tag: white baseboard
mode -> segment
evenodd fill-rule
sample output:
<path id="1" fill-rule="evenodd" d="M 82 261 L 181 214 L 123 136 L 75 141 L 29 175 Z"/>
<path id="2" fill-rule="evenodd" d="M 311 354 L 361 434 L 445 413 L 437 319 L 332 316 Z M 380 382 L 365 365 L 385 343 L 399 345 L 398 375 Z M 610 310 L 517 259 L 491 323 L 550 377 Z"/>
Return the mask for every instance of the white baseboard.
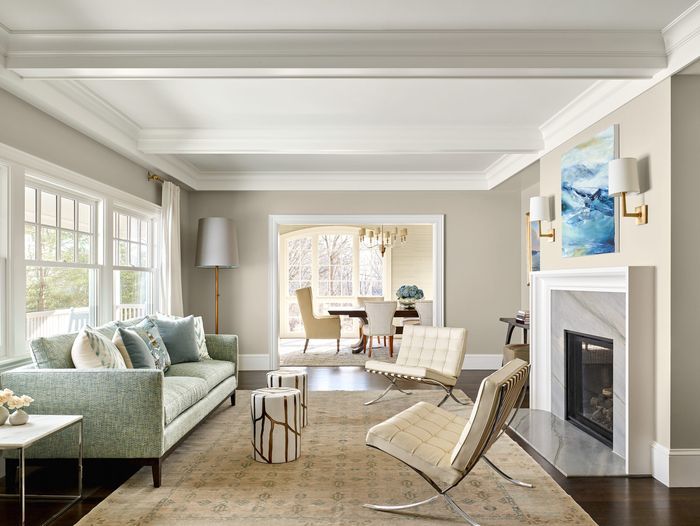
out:
<path id="1" fill-rule="evenodd" d="M 270 370 L 270 357 L 266 354 L 240 354 L 239 357 L 240 366 L 239 370 L 244 371 L 257 371 L 261 370 L 268 371 Z"/>
<path id="2" fill-rule="evenodd" d="M 464 370 L 495 370 L 500 368 L 502 363 L 503 358 L 501 354 L 466 354 L 465 357 L 462 368 Z"/>
<path id="3" fill-rule="evenodd" d="M 700 487 L 700 449 L 670 449 L 660 444 L 654 442 L 652 446 L 652 467 L 653 477 L 669 487 Z"/>

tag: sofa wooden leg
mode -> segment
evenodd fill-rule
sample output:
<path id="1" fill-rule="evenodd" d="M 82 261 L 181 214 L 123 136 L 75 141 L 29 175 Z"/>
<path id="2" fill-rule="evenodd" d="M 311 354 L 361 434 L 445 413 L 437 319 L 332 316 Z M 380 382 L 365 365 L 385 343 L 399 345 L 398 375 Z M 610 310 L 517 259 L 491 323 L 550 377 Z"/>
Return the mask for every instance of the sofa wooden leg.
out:
<path id="1" fill-rule="evenodd" d="M 235 406 L 236 404 L 236 393 L 235 391 L 230 395 L 231 406 Z"/>
<path id="2" fill-rule="evenodd" d="M 309 339 L 306 339 L 305 341 L 304 350 L 303 348 L 303 353 L 306 353 L 309 342 Z"/>
<path id="3" fill-rule="evenodd" d="M 154 460 L 151 466 L 152 470 L 153 484 L 155 488 L 161 487 L 162 467 L 162 458 L 154 459 Z"/>

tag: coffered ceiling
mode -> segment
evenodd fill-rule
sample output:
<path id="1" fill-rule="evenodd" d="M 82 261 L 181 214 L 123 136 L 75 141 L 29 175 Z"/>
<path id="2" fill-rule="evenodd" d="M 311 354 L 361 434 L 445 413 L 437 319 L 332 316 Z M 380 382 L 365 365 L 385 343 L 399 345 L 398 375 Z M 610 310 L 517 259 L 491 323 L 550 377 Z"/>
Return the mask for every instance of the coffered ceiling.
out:
<path id="1" fill-rule="evenodd" d="M 687 0 L 577 0 L 421 1 L 415 0 L 311 1 L 144 1 L 65 0 L 58 2 L 0 0 L 0 86 L 149 168 L 178 180 L 195 189 L 360 189 L 491 189 L 573 134 L 692 61 L 700 54 L 700 3 Z"/>

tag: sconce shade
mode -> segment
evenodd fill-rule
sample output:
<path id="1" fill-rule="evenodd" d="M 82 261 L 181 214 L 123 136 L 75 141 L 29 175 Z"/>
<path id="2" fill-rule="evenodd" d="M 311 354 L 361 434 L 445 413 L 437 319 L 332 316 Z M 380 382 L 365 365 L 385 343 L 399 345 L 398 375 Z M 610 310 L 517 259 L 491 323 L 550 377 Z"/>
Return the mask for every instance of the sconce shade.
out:
<path id="1" fill-rule="evenodd" d="M 551 198 L 548 196 L 535 196 L 530 198 L 530 207 L 529 205 L 530 216 L 529 220 L 532 222 L 541 221 L 552 221 L 553 217 L 551 203 Z"/>
<path id="2" fill-rule="evenodd" d="M 202 268 L 239 268 L 239 260 L 236 229 L 234 223 L 231 219 L 222 217 L 199 218 L 195 266 Z"/>
<path id="3" fill-rule="evenodd" d="M 636 158 L 621 158 L 610 161 L 608 166 L 609 186 L 609 195 L 614 196 L 622 194 L 623 192 L 632 193 L 639 193 L 640 188 L 638 171 Z"/>

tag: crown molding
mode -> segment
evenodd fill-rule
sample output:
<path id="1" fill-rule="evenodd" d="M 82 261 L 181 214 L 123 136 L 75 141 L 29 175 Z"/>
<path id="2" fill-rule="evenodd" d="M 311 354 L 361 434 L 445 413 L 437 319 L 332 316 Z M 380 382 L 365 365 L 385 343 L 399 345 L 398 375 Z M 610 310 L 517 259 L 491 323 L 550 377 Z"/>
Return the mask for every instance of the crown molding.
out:
<path id="1" fill-rule="evenodd" d="M 10 71 L 0 68 L 0 88 L 4 89 L 55 118 L 147 169 L 164 172 L 176 178 L 187 186 L 194 188 L 196 184 L 196 173 L 192 172 L 191 168 L 174 157 L 149 155 L 139 151 L 136 146 L 137 138 L 133 128 L 133 123 L 119 114 L 95 95 L 91 96 L 86 88 L 79 87 L 76 83 L 62 83 L 58 89 L 53 83 L 38 81 L 25 81 Z"/>
<path id="2" fill-rule="evenodd" d="M 350 171 L 316 172 L 273 171 L 268 172 L 201 172 L 197 190 L 204 191 L 365 191 L 369 187 L 374 191 L 393 191 L 464 190 L 487 190 L 486 180 L 482 172 L 386 172 Z"/>
<path id="3" fill-rule="evenodd" d="M 26 31 L 10 33 L 7 67 L 24 78 L 116 78 L 335 77 L 458 77 L 501 78 L 505 77 L 592 78 L 647 78 L 666 65 L 666 51 L 661 33 L 657 31 L 563 31 L 559 30 L 521 31 L 332 30 L 322 31 L 172 31 L 38 32 Z"/>
<path id="4" fill-rule="evenodd" d="M 242 128 L 225 130 L 207 129 L 143 129 L 139 134 L 138 147 L 142 152 L 154 154 L 234 154 L 257 153 L 380 153 L 384 154 L 401 153 L 516 153 L 539 151 L 543 146 L 541 134 L 536 127 L 472 127 L 462 126 L 440 127 L 340 127 L 296 126 L 283 128 Z"/>
<path id="5" fill-rule="evenodd" d="M 529 166 L 531 164 L 539 160 L 541 156 L 541 150 L 540 152 L 517 154 L 507 154 L 500 158 L 485 170 L 483 175 L 486 185 L 486 189 L 491 190 Z"/>

